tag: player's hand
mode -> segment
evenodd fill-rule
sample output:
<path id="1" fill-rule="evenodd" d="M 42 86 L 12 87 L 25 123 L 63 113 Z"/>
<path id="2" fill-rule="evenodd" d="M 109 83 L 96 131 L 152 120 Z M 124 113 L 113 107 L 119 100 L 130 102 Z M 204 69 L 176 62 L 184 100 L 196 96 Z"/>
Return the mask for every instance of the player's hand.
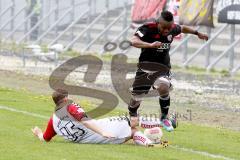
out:
<path id="1" fill-rule="evenodd" d="M 151 48 L 159 48 L 163 45 L 161 44 L 163 43 L 156 41 L 150 44 Z"/>
<path id="2" fill-rule="evenodd" d="M 35 127 L 31 129 L 31 130 L 35 136 L 39 138 L 41 140 L 42 140 L 42 136 L 43 134 L 41 129 L 36 126 Z"/>
<path id="3" fill-rule="evenodd" d="M 204 40 L 208 41 L 206 40 L 208 40 L 208 36 L 205 34 L 199 32 L 198 34 L 198 38 Z"/>
<path id="4" fill-rule="evenodd" d="M 115 136 L 111 133 L 107 132 L 103 132 L 102 135 L 103 137 L 108 138 L 115 138 Z"/>
<path id="5" fill-rule="evenodd" d="M 37 136 L 41 133 L 42 133 L 41 129 L 36 126 L 35 127 L 31 129 L 34 135 Z"/>

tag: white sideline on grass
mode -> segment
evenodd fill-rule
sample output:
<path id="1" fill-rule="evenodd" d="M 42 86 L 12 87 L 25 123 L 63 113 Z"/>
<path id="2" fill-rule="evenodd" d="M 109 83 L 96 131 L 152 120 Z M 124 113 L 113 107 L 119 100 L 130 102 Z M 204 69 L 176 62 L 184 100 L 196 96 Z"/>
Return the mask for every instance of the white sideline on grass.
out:
<path id="1" fill-rule="evenodd" d="M 168 147 L 172 147 L 172 148 L 187 152 L 198 154 L 209 157 L 217 159 L 232 160 L 236 160 L 231 158 L 230 158 L 220 155 L 212 154 L 207 152 L 192 150 L 194 149 L 180 147 L 176 145 L 172 145 Z"/>
<path id="2" fill-rule="evenodd" d="M 236 160 L 234 159 L 220 155 L 208 153 L 209 152 L 197 151 L 190 148 L 186 148 L 180 147 L 176 145 L 172 145 L 169 147 L 183 151 L 192 153 L 201 155 L 217 159 L 232 160 Z M 13 108 L 4 106 L 0 106 L 0 109 L 14 112 L 20 113 L 34 117 L 45 119 L 49 119 L 49 117 L 42 115 L 26 111 L 20 110 Z"/>
<path id="3" fill-rule="evenodd" d="M 34 117 L 45 119 L 49 119 L 49 117 L 34 113 L 26 111 L 19 110 L 17 109 L 4 106 L 0 106 L 0 109 L 6 110 L 14 112 L 20 113 Z"/>

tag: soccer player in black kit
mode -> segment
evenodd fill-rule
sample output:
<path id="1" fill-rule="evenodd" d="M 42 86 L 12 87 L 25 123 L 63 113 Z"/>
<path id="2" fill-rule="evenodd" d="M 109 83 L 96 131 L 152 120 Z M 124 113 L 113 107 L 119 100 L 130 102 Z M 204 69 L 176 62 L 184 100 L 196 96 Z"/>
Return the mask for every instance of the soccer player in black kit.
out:
<path id="1" fill-rule="evenodd" d="M 172 13 L 168 11 L 163 11 L 160 16 L 155 22 L 147 23 L 138 28 L 131 40 L 132 46 L 137 48 L 141 48 L 141 53 L 139 58 L 138 69 L 136 73 L 135 79 L 132 86 L 132 97 L 128 107 L 129 113 L 132 118 L 137 117 L 137 111 L 140 105 L 141 101 L 141 96 L 148 93 L 151 88 L 156 89 L 159 94 L 159 102 L 161 110 L 161 119 L 163 127 L 168 131 L 172 131 L 176 124 L 173 125 L 171 121 L 168 118 L 168 112 L 170 104 L 170 98 L 169 93 L 172 88 L 170 73 L 171 66 L 170 61 L 170 57 L 169 52 L 171 44 L 175 36 L 179 35 L 181 33 L 187 33 L 196 35 L 200 39 L 204 40 L 208 40 L 208 35 L 201 33 L 186 26 L 182 26 L 175 24 Z"/>

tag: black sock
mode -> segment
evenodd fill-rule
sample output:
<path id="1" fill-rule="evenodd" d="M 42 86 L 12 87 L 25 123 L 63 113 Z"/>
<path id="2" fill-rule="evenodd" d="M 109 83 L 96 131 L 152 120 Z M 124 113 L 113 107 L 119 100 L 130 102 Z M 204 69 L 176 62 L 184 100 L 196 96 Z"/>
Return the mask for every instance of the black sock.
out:
<path id="1" fill-rule="evenodd" d="M 133 117 L 137 117 L 138 115 L 137 111 L 140 106 L 141 102 L 142 101 L 137 101 L 131 98 L 130 101 L 129 106 L 128 104 L 129 115 Z"/>
<path id="2" fill-rule="evenodd" d="M 129 106 L 131 105 L 128 106 L 129 114 L 129 115 L 133 117 L 137 117 L 137 111 L 140 105 L 139 103 L 139 105 L 135 107 Z"/>
<path id="3" fill-rule="evenodd" d="M 164 97 L 160 97 L 159 99 L 159 102 L 161 110 L 161 120 L 167 118 L 168 113 L 170 104 L 170 97 L 168 96 Z"/>

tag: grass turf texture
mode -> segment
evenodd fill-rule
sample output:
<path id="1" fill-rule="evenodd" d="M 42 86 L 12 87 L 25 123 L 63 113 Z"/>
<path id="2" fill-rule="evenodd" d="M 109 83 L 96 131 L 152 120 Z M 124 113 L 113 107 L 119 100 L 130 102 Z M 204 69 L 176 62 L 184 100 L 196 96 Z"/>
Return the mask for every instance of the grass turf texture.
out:
<path id="1" fill-rule="evenodd" d="M 47 119 L 43 119 L 5 110 L 0 109 L 0 160 L 21 159 L 49 159 L 53 160 L 84 159 L 103 159 L 107 160 L 116 159 L 135 159 L 139 160 L 144 159 L 182 160 L 222 159 L 220 158 L 214 158 L 203 155 L 182 150 L 177 148 L 169 147 L 164 149 L 160 148 L 148 148 L 136 146 L 130 142 L 120 145 L 106 145 L 84 144 L 76 144 L 65 141 L 60 137 L 55 137 L 50 143 L 43 143 L 33 136 L 30 130 L 32 127 L 36 125 L 45 130 Z M 240 159 L 240 155 L 239 151 L 240 145 L 240 133 L 218 128 L 208 127 L 196 125 L 189 123 L 181 123 L 175 132 L 169 133 L 164 132 L 164 137 L 169 140 L 172 146 L 177 146 L 203 152 L 207 152 L 211 154 L 221 155 L 227 157 L 235 159 Z M 13 90 L 5 88 L 0 88 L 0 105 L 43 115 L 49 117 L 52 113 L 54 104 L 53 104 L 49 95 L 37 95 L 24 90 Z M 85 100 L 79 103 L 87 110 L 92 109 L 92 104 Z M 115 110 L 108 115 L 117 115 L 123 111 L 119 110 Z"/>

